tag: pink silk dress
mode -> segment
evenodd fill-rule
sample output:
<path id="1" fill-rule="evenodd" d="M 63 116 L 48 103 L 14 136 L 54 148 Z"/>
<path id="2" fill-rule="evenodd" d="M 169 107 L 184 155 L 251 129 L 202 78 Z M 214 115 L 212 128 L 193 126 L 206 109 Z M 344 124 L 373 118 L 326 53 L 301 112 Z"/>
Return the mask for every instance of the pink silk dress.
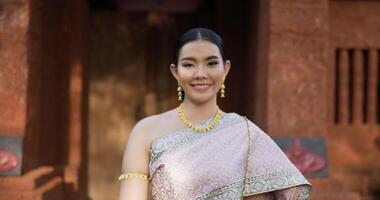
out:
<path id="1" fill-rule="evenodd" d="M 246 170 L 246 160 L 248 160 L 248 178 L 245 182 L 244 196 L 260 194 L 269 194 L 275 199 L 311 199 L 311 185 L 267 134 L 249 120 L 251 144 L 250 158 L 248 158 L 249 138 L 246 121 L 243 117 L 235 113 L 225 113 L 222 117 L 220 122 L 214 129 L 207 133 L 197 133 L 187 129 L 179 130 L 156 139 L 151 145 L 150 151 L 149 176 L 153 200 L 186 200 L 191 199 L 202 200 L 206 199 L 231 200 L 237 200 L 241 198 Z M 206 126 L 212 118 L 200 122 L 197 126 Z"/>

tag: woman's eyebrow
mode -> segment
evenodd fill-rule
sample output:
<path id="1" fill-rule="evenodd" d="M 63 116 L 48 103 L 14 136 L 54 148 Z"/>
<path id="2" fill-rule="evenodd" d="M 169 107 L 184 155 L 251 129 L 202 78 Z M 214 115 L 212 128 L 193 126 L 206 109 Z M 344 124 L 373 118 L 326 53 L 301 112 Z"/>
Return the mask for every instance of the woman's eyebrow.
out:
<path id="1" fill-rule="evenodd" d="M 196 59 L 192 57 L 184 57 L 179 60 L 183 61 L 188 60 L 192 61 L 196 61 Z M 205 60 L 217 59 L 220 57 L 213 55 L 206 57 Z"/>
<path id="2" fill-rule="evenodd" d="M 213 55 L 212 56 L 208 56 L 205 60 L 218 59 L 220 57 Z"/>
<path id="3" fill-rule="evenodd" d="M 195 61 L 195 58 L 191 57 L 183 57 L 185 58 L 181 58 L 181 62 L 182 61 L 186 60 Z"/>

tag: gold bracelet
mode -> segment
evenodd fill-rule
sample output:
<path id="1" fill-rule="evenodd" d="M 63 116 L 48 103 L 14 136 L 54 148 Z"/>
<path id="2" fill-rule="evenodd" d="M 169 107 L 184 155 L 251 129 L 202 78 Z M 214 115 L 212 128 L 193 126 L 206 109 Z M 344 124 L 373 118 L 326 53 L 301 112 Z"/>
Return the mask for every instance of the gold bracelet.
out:
<path id="1" fill-rule="evenodd" d="M 146 180 L 148 180 L 148 176 L 144 174 L 138 173 L 124 173 L 120 175 L 118 179 L 119 181 L 126 180 L 128 178 L 140 178 Z"/>

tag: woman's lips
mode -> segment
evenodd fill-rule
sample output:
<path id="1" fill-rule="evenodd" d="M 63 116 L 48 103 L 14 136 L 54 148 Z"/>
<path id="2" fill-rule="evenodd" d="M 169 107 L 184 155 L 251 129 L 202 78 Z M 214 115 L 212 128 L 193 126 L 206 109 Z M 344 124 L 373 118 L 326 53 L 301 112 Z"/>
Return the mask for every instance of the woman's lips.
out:
<path id="1" fill-rule="evenodd" d="M 202 92 L 203 92 L 207 90 L 211 87 L 211 84 L 191 84 L 192 88 L 197 91 Z"/>

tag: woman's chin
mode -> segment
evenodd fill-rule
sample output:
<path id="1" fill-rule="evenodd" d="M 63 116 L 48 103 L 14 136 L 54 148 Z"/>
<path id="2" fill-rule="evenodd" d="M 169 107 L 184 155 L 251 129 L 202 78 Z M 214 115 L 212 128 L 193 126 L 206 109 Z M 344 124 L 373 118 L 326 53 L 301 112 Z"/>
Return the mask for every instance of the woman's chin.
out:
<path id="1" fill-rule="evenodd" d="M 209 101 L 213 100 L 214 97 L 215 99 L 215 95 L 196 95 L 192 96 L 189 96 L 189 100 L 198 104 L 204 103 Z"/>

